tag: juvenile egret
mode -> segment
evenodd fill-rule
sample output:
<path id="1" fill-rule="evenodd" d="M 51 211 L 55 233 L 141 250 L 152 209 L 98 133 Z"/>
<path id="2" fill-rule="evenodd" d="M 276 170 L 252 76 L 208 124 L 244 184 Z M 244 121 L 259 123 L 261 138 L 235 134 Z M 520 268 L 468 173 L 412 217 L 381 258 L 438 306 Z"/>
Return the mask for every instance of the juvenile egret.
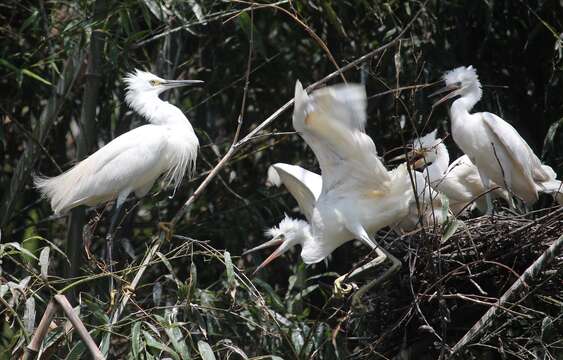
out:
<path id="1" fill-rule="evenodd" d="M 150 124 L 138 127 L 117 137 L 97 151 L 61 175 L 51 178 L 35 177 L 34 182 L 38 190 L 48 199 L 55 214 L 65 214 L 71 209 L 80 205 L 94 206 L 116 199 L 115 210 L 107 236 L 108 242 L 108 256 L 111 270 L 112 232 L 117 220 L 119 210 L 130 193 L 134 192 L 137 197 L 145 196 L 159 177 L 164 173 L 164 181 L 168 186 L 172 181 L 176 190 L 186 172 L 190 173 L 194 171 L 199 142 L 189 121 L 179 108 L 159 98 L 160 93 L 177 87 L 201 84 L 201 80 L 166 80 L 147 72 L 137 70 L 126 76 L 124 80 L 127 85 L 126 101 L 131 108 L 146 119 Z"/>
<path id="2" fill-rule="evenodd" d="M 545 192 L 557 196 L 562 189 L 560 181 L 556 180 L 555 172 L 548 166 L 543 165 L 526 142 L 511 125 L 496 115 L 488 112 L 470 113 L 474 105 L 481 99 L 482 93 L 481 86 L 475 69 L 471 66 L 462 67 L 446 72 L 443 77 L 446 87 L 431 95 L 449 91 L 447 95 L 435 102 L 433 107 L 447 100 L 459 96 L 450 107 L 450 116 L 452 123 L 452 135 L 455 142 L 476 166 L 485 189 L 491 188 L 491 181 L 506 189 L 528 204 L 532 204 L 538 200 L 538 192 Z M 492 210 L 491 196 L 487 194 L 488 211 Z"/>
<path id="3" fill-rule="evenodd" d="M 406 165 L 402 165 L 388 172 L 379 159 L 373 141 L 365 132 L 367 98 L 362 85 L 336 85 L 317 90 L 309 96 L 297 81 L 295 91 L 295 100 L 293 118 L 293 126 L 312 149 L 318 159 L 321 170 L 322 188 L 317 198 L 313 190 L 302 191 L 298 196 L 288 187 L 299 203 L 308 221 L 284 219 L 279 227 L 269 232 L 273 239 L 247 252 L 278 244 L 277 248 L 258 268 L 263 267 L 295 245 L 301 244 L 301 257 L 305 263 L 310 264 L 321 261 L 339 246 L 353 239 L 359 239 L 376 251 L 378 257 L 372 261 L 372 265 L 381 263 L 387 259 L 392 261 L 392 268 L 371 283 L 376 284 L 386 278 L 400 267 L 400 262 L 377 244 L 372 235 L 381 228 L 395 224 L 409 214 L 409 207 L 414 195 Z M 344 291 L 341 277 L 335 281 L 335 291 Z M 278 171 L 282 180 L 287 185 L 284 171 Z M 301 189 L 310 188 L 302 184 Z"/>
<path id="4" fill-rule="evenodd" d="M 457 214 L 469 205 L 473 200 L 480 211 L 486 211 L 486 205 L 484 197 L 478 197 L 487 190 L 481 181 L 477 167 L 472 163 L 467 155 L 463 155 L 450 164 L 448 159 L 450 159 L 448 150 L 442 140 L 436 137 L 437 129 L 424 136 L 414 140 L 412 154 L 413 168 L 418 169 L 423 169 L 422 173 L 434 190 L 446 195 L 449 201 L 449 207 L 454 214 Z M 503 198 L 509 203 L 511 202 L 509 194 L 505 190 L 497 189 L 492 192 L 495 197 Z M 496 187 L 497 185 L 493 183 L 492 186 Z"/>
<path id="5" fill-rule="evenodd" d="M 311 216 L 314 205 L 320 195 L 322 188 L 322 179 L 320 175 L 309 171 L 299 166 L 282 163 L 277 163 L 269 166 L 267 183 L 271 185 L 279 187 L 283 183 L 298 203 L 300 210 L 305 216 L 307 221 L 291 218 L 287 214 L 278 225 L 267 230 L 266 235 L 272 238 L 268 241 L 243 253 L 245 255 L 251 252 L 276 245 L 280 247 L 269 256 L 255 271 L 256 272 L 296 244 L 303 244 L 311 236 L 311 228 L 308 221 L 311 221 Z"/>

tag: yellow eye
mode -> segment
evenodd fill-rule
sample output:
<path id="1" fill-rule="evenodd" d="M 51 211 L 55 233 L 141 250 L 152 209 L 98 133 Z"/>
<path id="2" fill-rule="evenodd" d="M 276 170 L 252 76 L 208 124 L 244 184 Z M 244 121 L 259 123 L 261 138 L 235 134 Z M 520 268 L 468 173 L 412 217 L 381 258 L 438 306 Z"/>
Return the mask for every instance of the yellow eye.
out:
<path id="1" fill-rule="evenodd" d="M 160 85 L 161 82 L 158 80 L 150 80 L 149 82 L 152 86 L 156 86 Z"/>

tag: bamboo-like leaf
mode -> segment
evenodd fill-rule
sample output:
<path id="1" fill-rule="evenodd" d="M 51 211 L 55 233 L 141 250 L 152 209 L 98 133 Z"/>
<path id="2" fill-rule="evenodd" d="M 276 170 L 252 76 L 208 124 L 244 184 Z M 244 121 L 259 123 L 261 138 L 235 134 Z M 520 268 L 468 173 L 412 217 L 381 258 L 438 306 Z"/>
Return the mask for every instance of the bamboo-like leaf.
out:
<path id="1" fill-rule="evenodd" d="M 31 71 L 27 69 L 22 69 L 22 74 L 39 81 L 47 85 L 52 86 L 52 83 L 42 77 Z"/>
<path id="2" fill-rule="evenodd" d="M 139 359 L 139 357 L 141 353 L 141 322 L 138 321 L 133 324 L 131 332 L 131 348 L 133 356 L 135 359 Z"/>
<path id="3" fill-rule="evenodd" d="M 198 350 L 202 358 L 202 360 L 216 360 L 216 358 L 212 350 L 210 345 L 206 342 L 202 340 L 199 340 L 197 344 L 198 346 Z"/>
<path id="4" fill-rule="evenodd" d="M 35 325 L 36 310 L 35 307 L 35 298 L 31 295 L 26 301 L 25 306 L 25 310 L 23 318 L 24 326 L 25 324 L 25 329 L 29 334 L 33 333 L 33 332 Z"/>
<path id="5" fill-rule="evenodd" d="M 441 238 L 441 242 L 444 242 L 448 240 L 455 232 L 459 226 L 463 224 L 463 221 L 450 217 L 445 223 L 443 229 L 443 233 Z"/>
<path id="6" fill-rule="evenodd" d="M 26 249 L 20 244 L 16 242 L 12 242 L 4 244 L 0 244 L 0 254 L 2 254 L 5 250 L 3 249 L 10 247 L 16 250 L 16 251 L 33 259 L 38 260 L 36 256 L 28 250 Z"/>
<path id="7" fill-rule="evenodd" d="M 48 277 L 49 257 L 50 251 L 50 247 L 46 246 L 47 247 L 44 247 L 40 254 L 39 258 L 39 262 L 41 277 L 45 279 L 49 278 Z"/>
<path id="8" fill-rule="evenodd" d="M 155 338 L 146 331 L 143 330 L 142 332 L 146 342 L 147 346 L 161 351 L 170 354 L 174 360 L 181 360 L 179 355 L 173 350 L 169 347 L 161 342 L 156 340 Z"/>
<path id="9" fill-rule="evenodd" d="M 169 338 L 173 348 L 179 353 L 182 359 L 186 360 L 190 360 L 189 350 L 185 342 L 185 336 L 183 336 L 181 331 L 179 327 L 173 325 L 170 327 L 164 327 L 165 332 Z"/>

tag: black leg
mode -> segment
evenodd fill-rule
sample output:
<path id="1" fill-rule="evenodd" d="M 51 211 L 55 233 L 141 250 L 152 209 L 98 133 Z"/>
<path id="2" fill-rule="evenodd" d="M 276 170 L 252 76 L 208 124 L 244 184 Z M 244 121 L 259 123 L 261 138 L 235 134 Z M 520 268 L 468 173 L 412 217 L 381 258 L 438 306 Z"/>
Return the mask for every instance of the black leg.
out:
<path id="1" fill-rule="evenodd" d="M 122 208 L 123 208 L 122 204 L 118 204 L 118 202 L 114 208 L 114 212 L 111 219 L 110 226 L 108 232 L 106 236 L 106 252 L 107 258 L 106 260 L 108 264 L 109 271 L 112 275 L 110 277 L 110 285 L 109 283 L 110 291 L 110 297 L 114 289 L 113 270 L 114 272 L 113 263 L 113 241 L 114 233 L 116 229 Z"/>

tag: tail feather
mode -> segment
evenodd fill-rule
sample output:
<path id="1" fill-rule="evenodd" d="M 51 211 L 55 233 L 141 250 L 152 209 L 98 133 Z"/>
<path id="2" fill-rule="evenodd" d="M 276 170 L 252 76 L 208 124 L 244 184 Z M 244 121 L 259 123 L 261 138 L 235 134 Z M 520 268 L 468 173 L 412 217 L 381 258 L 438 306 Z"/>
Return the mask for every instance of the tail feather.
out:
<path id="1" fill-rule="evenodd" d="M 84 162 L 83 161 L 62 174 L 50 178 L 38 175 L 34 176 L 33 180 L 35 186 L 41 193 L 43 197 L 50 200 L 51 207 L 56 215 L 64 214 L 72 208 L 81 204 L 81 200 L 87 198 L 87 194 L 83 190 L 81 184 L 81 179 L 86 175 Z"/>

